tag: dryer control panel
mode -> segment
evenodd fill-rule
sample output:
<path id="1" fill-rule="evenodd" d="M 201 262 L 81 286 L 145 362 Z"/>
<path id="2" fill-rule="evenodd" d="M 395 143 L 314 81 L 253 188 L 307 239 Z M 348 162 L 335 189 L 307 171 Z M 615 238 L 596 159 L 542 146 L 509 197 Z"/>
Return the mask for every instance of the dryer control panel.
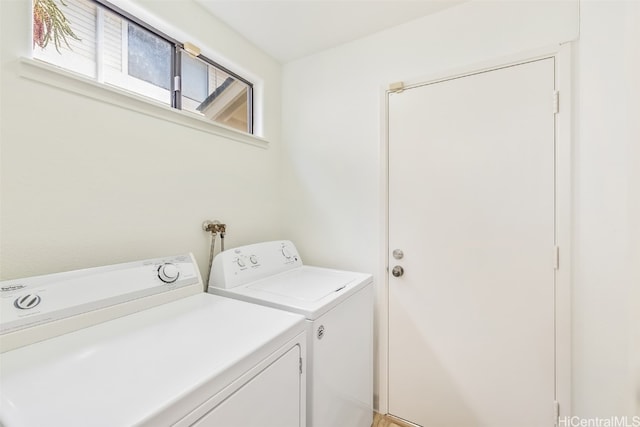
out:
<path id="1" fill-rule="evenodd" d="M 195 259 L 191 254 L 181 255 L 78 270 L 0 282 L 0 352 L 82 328 L 189 295 L 202 292 L 202 283 Z"/>
<path id="2" fill-rule="evenodd" d="M 214 258 L 208 287 L 215 287 L 228 289 L 300 267 L 304 265 L 292 241 L 269 241 L 230 249 L 220 253 Z"/>

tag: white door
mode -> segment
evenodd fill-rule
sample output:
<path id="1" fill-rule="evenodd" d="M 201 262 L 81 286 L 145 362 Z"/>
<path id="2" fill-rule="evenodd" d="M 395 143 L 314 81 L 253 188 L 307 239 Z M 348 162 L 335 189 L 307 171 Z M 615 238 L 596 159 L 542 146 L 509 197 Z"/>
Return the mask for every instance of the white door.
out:
<path id="1" fill-rule="evenodd" d="M 554 113 L 553 109 L 554 61 L 553 57 L 409 89 L 389 97 L 389 413 L 425 427 L 531 427 L 554 426 Z M 395 265 L 405 269 L 399 278 L 390 273 Z M 396 260 L 391 253 L 399 248 L 405 256 Z"/>

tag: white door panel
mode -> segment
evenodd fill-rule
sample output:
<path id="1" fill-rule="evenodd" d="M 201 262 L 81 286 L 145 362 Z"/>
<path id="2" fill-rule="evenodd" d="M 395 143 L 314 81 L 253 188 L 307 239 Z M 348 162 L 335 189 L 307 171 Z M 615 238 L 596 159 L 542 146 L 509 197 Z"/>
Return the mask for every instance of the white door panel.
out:
<path id="1" fill-rule="evenodd" d="M 270 365 L 195 423 L 193 427 L 250 427 L 254 426 L 277 427 L 301 427 L 300 404 L 301 385 L 300 380 L 301 375 L 299 370 L 300 346 L 295 346 Z"/>
<path id="2" fill-rule="evenodd" d="M 552 106 L 554 86 L 554 60 L 550 58 L 410 89 L 389 96 L 389 266 L 401 265 L 406 273 L 401 277 L 389 276 L 389 413 L 424 426 L 521 426 L 553 426 L 554 387 L 554 271 L 553 267 L 554 227 L 554 116 Z M 390 254 L 395 249 L 402 249 L 405 258 L 396 261 Z"/>

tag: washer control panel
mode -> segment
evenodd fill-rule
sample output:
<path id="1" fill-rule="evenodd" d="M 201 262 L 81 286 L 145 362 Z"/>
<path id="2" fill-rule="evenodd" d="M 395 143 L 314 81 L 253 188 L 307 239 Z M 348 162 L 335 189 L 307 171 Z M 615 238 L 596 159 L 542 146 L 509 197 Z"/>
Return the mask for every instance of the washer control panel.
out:
<path id="1" fill-rule="evenodd" d="M 294 244 L 290 241 L 271 241 L 229 249 L 220 253 L 213 259 L 209 287 L 232 288 L 241 285 L 302 266 L 302 261 Z"/>
<path id="2" fill-rule="evenodd" d="M 200 277 L 195 260 L 191 254 L 187 254 L 114 265 L 13 280 L 0 281 L 0 335 L 63 319 L 182 288 L 193 286 L 202 291 Z"/>

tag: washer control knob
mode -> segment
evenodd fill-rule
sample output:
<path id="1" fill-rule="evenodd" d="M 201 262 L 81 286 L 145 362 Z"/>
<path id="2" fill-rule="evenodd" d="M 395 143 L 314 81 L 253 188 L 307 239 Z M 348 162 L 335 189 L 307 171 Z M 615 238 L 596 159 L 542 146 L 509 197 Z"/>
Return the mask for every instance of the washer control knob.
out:
<path id="1" fill-rule="evenodd" d="M 254 265 L 256 265 L 258 262 L 257 256 L 255 255 L 251 255 L 250 258 L 250 262 Z"/>
<path id="2" fill-rule="evenodd" d="M 36 294 L 28 294 L 17 298 L 14 302 L 14 306 L 19 309 L 24 310 L 31 309 L 37 306 L 41 301 L 41 297 Z"/>
<path id="3" fill-rule="evenodd" d="M 292 258 L 292 254 L 291 253 L 287 247 L 283 247 L 282 250 L 282 254 L 286 259 L 290 259 Z"/>
<path id="4" fill-rule="evenodd" d="M 239 258 L 238 258 L 236 262 L 239 267 L 245 267 L 246 264 L 245 263 L 243 259 Z"/>
<path id="5" fill-rule="evenodd" d="M 178 279 L 179 275 L 179 271 L 176 265 L 171 263 L 165 263 L 160 265 L 158 269 L 158 276 L 163 282 L 168 283 L 173 283 Z"/>

